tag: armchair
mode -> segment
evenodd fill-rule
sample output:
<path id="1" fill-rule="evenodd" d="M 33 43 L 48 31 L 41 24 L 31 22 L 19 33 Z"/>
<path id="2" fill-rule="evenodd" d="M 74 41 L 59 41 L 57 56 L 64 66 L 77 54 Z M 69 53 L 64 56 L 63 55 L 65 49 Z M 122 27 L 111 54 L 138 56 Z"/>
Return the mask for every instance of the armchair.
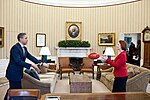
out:
<path id="1" fill-rule="evenodd" d="M 81 65 L 81 69 L 79 74 L 82 74 L 80 73 L 84 74 L 84 72 L 91 73 L 92 73 L 93 80 L 94 78 L 94 60 L 87 57 L 84 57 L 83 59 L 83 63 Z"/>
<path id="2" fill-rule="evenodd" d="M 70 73 L 76 74 L 75 73 L 73 69 L 72 67 L 71 69 L 72 63 L 71 65 L 68 57 L 60 57 L 58 58 L 59 64 L 60 78 L 61 80 L 62 78 L 62 74 L 64 73 L 68 73 L 68 76 L 70 76 Z"/>

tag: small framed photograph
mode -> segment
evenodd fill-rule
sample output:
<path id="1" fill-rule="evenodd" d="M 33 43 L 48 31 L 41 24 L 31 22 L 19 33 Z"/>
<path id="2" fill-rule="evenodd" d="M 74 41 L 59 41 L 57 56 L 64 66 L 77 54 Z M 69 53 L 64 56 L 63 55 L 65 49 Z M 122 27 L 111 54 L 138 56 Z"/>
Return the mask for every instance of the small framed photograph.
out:
<path id="1" fill-rule="evenodd" d="M 46 34 L 42 33 L 37 33 L 36 36 L 36 47 L 42 47 L 46 46 Z"/>
<path id="2" fill-rule="evenodd" d="M 83 23 L 79 22 L 66 22 L 66 40 L 81 40 L 81 34 L 82 30 L 81 29 L 81 24 Z"/>
<path id="3" fill-rule="evenodd" d="M 4 27 L 0 27 L 0 48 L 4 47 Z"/>
<path id="4" fill-rule="evenodd" d="M 98 45 L 103 46 L 110 46 L 108 45 L 112 46 L 115 45 L 115 33 L 99 33 L 98 36 Z"/>

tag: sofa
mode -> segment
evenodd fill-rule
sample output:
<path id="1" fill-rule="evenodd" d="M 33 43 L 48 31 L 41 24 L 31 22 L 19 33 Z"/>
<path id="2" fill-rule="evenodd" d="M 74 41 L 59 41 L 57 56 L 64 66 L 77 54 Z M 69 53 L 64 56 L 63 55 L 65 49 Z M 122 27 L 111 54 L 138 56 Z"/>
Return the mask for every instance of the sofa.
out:
<path id="1" fill-rule="evenodd" d="M 6 77 L 0 77 L 0 92 L 1 90 L 0 96 L 0 100 L 4 100 L 3 99 L 6 93 L 8 88 L 9 88 L 9 83 L 7 82 L 9 82 Z"/>
<path id="2" fill-rule="evenodd" d="M 128 78 L 126 86 L 126 91 L 129 92 L 146 92 L 146 90 L 147 86 L 150 81 L 150 70 L 143 67 L 141 67 L 127 63 L 128 77 Z M 100 81 L 111 91 L 112 91 L 114 81 L 113 68 L 112 66 L 111 68 L 105 69 L 107 70 L 102 70 L 101 75 Z"/>
<path id="3" fill-rule="evenodd" d="M 59 75 L 54 72 L 49 72 L 41 74 L 38 74 L 40 79 L 40 80 L 34 78 L 28 74 L 24 72 L 23 75 L 22 84 L 22 88 L 25 89 L 40 89 L 41 95 L 48 93 L 53 93 L 53 91 L 54 91 L 58 76 Z"/>

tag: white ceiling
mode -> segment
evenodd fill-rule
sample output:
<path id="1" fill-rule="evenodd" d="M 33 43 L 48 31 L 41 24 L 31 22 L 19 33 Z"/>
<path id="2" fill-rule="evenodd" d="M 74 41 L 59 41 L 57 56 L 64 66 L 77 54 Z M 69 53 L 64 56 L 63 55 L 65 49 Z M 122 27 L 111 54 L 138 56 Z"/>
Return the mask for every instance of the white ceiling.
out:
<path id="1" fill-rule="evenodd" d="M 140 1 L 138 0 L 24 0 L 22 1 L 26 1 L 35 3 L 48 5 L 57 6 L 72 7 L 90 7 L 101 6 L 105 6 L 119 4 L 130 2 L 136 1 Z"/>

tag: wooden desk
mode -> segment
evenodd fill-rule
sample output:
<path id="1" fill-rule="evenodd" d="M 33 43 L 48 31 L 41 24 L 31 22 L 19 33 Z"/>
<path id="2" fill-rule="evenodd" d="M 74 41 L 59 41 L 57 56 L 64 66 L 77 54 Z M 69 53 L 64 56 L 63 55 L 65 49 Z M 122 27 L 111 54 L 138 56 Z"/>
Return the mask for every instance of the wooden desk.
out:
<path id="1" fill-rule="evenodd" d="M 150 94 L 142 92 L 130 92 L 114 93 L 110 93 L 106 92 L 108 93 L 64 93 L 48 94 L 42 95 L 40 100 L 46 100 L 45 97 L 48 96 L 60 96 L 60 100 L 150 100 Z"/>

